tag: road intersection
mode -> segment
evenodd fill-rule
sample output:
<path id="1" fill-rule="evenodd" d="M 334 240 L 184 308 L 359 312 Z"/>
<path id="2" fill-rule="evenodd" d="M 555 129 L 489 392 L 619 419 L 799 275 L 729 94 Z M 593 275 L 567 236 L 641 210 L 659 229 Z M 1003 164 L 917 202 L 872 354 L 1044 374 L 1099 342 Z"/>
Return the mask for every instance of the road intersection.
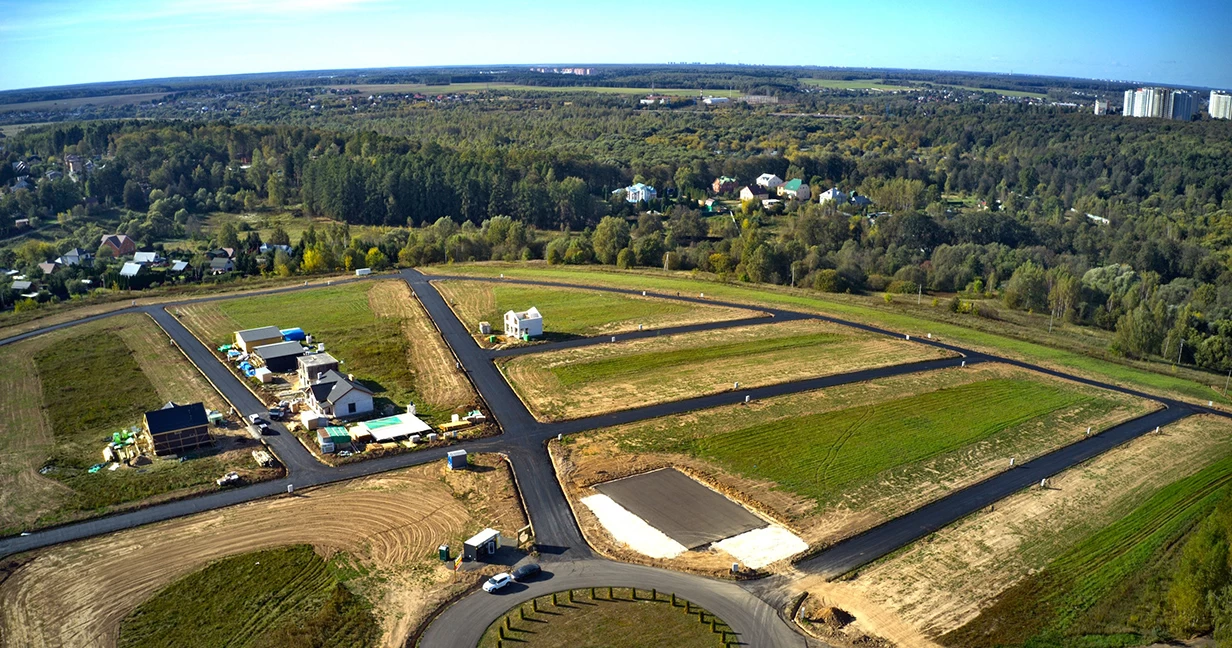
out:
<path id="1" fill-rule="evenodd" d="M 399 274 L 428 313 L 503 432 L 500 436 L 466 443 L 469 452 L 503 452 L 511 462 L 545 567 L 561 576 L 512 596 L 471 595 L 446 610 L 423 634 L 423 646 L 473 646 L 485 627 L 511 606 L 544 588 L 634 585 L 674 592 L 719 614 L 751 645 L 807 645 L 807 641 L 777 610 L 784 597 L 766 586 L 734 583 L 606 560 L 595 555 L 584 539 L 557 479 L 545 443 L 556 436 L 714 407 L 885 377 L 993 361 L 1156 401 L 1164 407 L 979 482 L 833 546 L 795 565 L 798 571 L 836 577 L 886 555 L 1000 499 L 1156 428 L 1196 413 L 1226 413 L 924 338 L 908 339 L 959 354 L 957 358 L 919 362 L 722 393 L 554 423 L 535 420 L 492 361 L 500 357 L 610 343 L 611 335 L 494 351 L 480 347 L 431 282 L 449 278 L 583 289 L 652 297 L 762 312 L 749 318 L 616 335 L 618 341 L 811 318 L 889 337 L 906 338 L 902 333 L 818 314 L 648 291 L 537 281 L 448 276 L 405 270 Z M 321 464 L 282 425 L 274 425 L 279 434 L 265 439 L 289 471 L 287 478 L 158 505 L 0 540 L 0 557 L 285 493 L 291 484 L 301 489 L 441 460 L 447 449 L 439 448 L 331 467 Z M 55 325 L 2 340 L 1 345 L 120 313 L 143 312 L 149 314 L 240 414 L 264 413 L 265 407 L 235 375 L 173 316 L 178 307 L 199 302 L 314 289 L 327 283 L 129 308 Z"/>

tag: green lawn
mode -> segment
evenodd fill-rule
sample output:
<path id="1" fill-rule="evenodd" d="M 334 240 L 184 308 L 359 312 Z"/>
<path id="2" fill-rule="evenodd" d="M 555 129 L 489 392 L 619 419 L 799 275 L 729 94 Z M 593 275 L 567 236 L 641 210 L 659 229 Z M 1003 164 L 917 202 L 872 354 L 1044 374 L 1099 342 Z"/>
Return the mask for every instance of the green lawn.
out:
<path id="1" fill-rule="evenodd" d="M 175 490 L 197 486 L 212 486 L 211 481 L 228 470 L 224 462 L 203 450 L 203 455 L 184 462 L 156 461 L 146 466 L 115 471 L 102 470 L 94 474 L 87 472 L 90 467 L 102 461 L 102 449 L 112 433 L 120 429 L 140 425 L 143 412 L 161 407 L 162 402 L 157 391 L 139 367 L 132 351 L 116 333 L 106 331 L 69 337 L 41 349 L 33 358 L 41 384 L 44 409 L 54 433 L 54 442 L 45 465 L 47 477 L 60 481 L 72 490 L 72 494 L 60 511 L 100 511 L 107 507 Z"/>
<path id="2" fill-rule="evenodd" d="M 1046 99 L 1047 94 L 1025 91 L 1020 91 L 990 88 L 984 88 L 969 86 L 961 86 L 941 84 L 933 84 L 939 87 L 948 87 L 966 90 L 976 92 L 988 92 L 1011 97 Z"/>
<path id="3" fill-rule="evenodd" d="M 341 371 L 350 373 L 373 390 L 378 399 L 385 399 L 403 409 L 408 402 L 425 402 L 416 395 L 414 375 L 407 359 L 408 342 L 402 330 L 402 319 L 394 316 L 377 316 L 370 306 L 368 292 L 374 285 L 370 283 L 358 283 L 283 294 L 240 298 L 196 305 L 179 309 L 186 324 L 214 346 L 231 343 L 236 330 L 272 325 L 282 328 L 300 327 L 313 336 L 315 342 L 326 343 L 326 351 L 342 362 Z"/>
<path id="4" fill-rule="evenodd" d="M 582 283 L 627 288 L 693 293 L 703 292 L 710 297 L 754 304 L 767 304 L 815 311 L 917 335 L 931 333 L 951 343 L 984 349 L 1027 361 L 1053 365 L 1080 374 L 1151 392 L 1172 394 L 1205 404 L 1207 400 L 1228 404 L 1232 401 L 1214 388 L 1180 376 L 1164 374 L 1037 343 L 908 314 L 875 308 L 819 293 L 806 293 L 745 284 L 728 284 L 663 274 L 618 272 L 608 270 L 524 265 L 487 264 L 467 266 L 450 266 L 449 273 L 488 276 L 506 273 L 510 278 Z"/>
<path id="5" fill-rule="evenodd" d="M 832 503 L 838 496 L 888 470 L 961 449 L 969 445 L 1056 410 L 1095 399 L 1055 385 L 1025 380 L 991 380 L 937 390 L 904 398 L 771 422 L 692 440 L 692 452 L 746 476 L 770 480 L 789 491 L 824 504 Z"/>
<path id="6" fill-rule="evenodd" d="M 467 281 L 442 281 L 435 284 L 468 328 L 475 331 L 479 321 L 489 321 L 498 332 L 503 325 L 503 314 L 509 310 L 523 311 L 534 305 L 544 315 L 545 334 L 549 339 L 636 330 L 638 324 L 652 329 L 686 321 L 700 321 L 704 319 L 722 319 L 736 314 L 748 316 L 754 314 L 724 309 L 714 309 L 661 299 L 647 299 L 610 293 L 559 288 Z"/>
<path id="7" fill-rule="evenodd" d="M 791 337 L 774 337 L 746 342 L 738 342 L 660 352 L 611 357 L 590 362 L 565 364 L 552 367 L 551 371 L 563 386 L 570 387 L 589 382 L 621 380 L 677 366 L 701 364 L 729 358 L 747 357 L 789 350 L 801 350 L 812 347 L 829 346 L 852 341 L 851 336 L 834 333 L 817 333 Z"/>
<path id="8" fill-rule="evenodd" d="M 970 622 L 940 638 L 947 645 L 975 648 L 998 646 L 1136 646 L 1159 625 L 1162 594 L 1175 561 L 1175 553 L 1187 531 L 1212 512 L 1218 503 L 1232 494 L 1232 457 L 1227 457 L 1158 491 L 1129 515 L 1086 538 L 1035 575 L 1030 576 L 1002 594 L 995 603 Z"/>
<path id="9" fill-rule="evenodd" d="M 738 637 L 725 622 L 701 608 L 669 594 L 638 589 L 599 587 L 562 592 L 537 598 L 515 608 L 489 627 L 479 644 L 479 648 L 496 648 L 502 637 L 504 646 L 525 646 L 529 648 L 573 648 L 577 647 L 640 648 L 651 646 L 670 646 L 674 648 L 710 648 L 723 645 L 722 638 L 737 642 Z"/>
<path id="10" fill-rule="evenodd" d="M 244 646 L 260 648 L 303 646 L 349 648 L 375 645 L 381 633 L 370 603 L 350 592 L 340 577 L 341 572 L 318 556 L 308 544 L 297 546 L 244 554 L 221 560 L 173 583 L 132 611 L 122 622 L 117 645 L 123 648 L 176 648 L 190 646 Z"/>
<path id="11" fill-rule="evenodd" d="M 809 78 L 801 78 L 798 82 L 810 86 L 846 90 L 860 90 L 869 89 L 889 91 L 900 91 L 917 89 L 917 87 L 892 84 L 887 84 L 880 80 L 868 79 L 844 80 Z"/>

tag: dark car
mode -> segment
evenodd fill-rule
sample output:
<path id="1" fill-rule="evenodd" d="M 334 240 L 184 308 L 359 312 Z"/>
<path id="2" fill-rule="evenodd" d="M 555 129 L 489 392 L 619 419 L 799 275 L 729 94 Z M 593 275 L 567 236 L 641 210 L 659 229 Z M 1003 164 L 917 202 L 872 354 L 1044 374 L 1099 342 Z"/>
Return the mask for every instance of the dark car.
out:
<path id="1" fill-rule="evenodd" d="M 514 569 L 511 573 L 512 579 L 516 582 L 523 582 L 532 579 L 541 573 L 541 569 L 538 564 L 530 563 Z"/>
<path id="2" fill-rule="evenodd" d="M 263 422 L 264 423 L 259 424 L 259 429 L 262 436 L 276 435 L 276 431 L 269 425 Z"/>

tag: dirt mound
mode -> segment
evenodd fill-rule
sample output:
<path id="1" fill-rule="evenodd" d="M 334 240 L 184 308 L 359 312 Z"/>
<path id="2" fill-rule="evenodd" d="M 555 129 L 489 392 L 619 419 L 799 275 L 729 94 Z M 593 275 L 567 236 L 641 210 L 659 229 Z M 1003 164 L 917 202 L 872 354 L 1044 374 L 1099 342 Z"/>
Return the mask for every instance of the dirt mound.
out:
<path id="1" fill-rule="evenodd" d="M 810 620 L 816 623 L 822 623 L 832 629 L 838 630 L 848 625 L 854 621 L 855 617 L 843 609 L 831 606 L 827 606 L 822 608 L 816 612 Z"/>

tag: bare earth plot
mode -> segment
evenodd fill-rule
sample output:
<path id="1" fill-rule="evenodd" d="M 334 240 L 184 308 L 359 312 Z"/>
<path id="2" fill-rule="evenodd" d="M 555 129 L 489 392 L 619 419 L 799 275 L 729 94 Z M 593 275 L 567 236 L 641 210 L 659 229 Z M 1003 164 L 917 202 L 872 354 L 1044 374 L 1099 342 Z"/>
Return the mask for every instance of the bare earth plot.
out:
<path id="1" fill-rule="evenodd" d="M 324 556 L 343 550 L 356 557 L 370 573 L 351 582 L 359 593 L 374 603 L 383 628 L 383 646 L 401 646 L 409 632 L 435 607 L 461 589 L 471 587 L 481 576 L 477 573 L 455 574 L 434 557 L 437 544 L 460 546 L 461 540 L 488 525 L 510 534 L 525 523 L 507 465 L 496 456 L 471 456 L 488 470 L 448 472 L 438 463 L 299 492 L 296 496 L 255 502 L 59 546 L 11 559 L 0 574 L 0 644 L 27 647 L 72 646 L 114 646 L 120 622 L 135 607 L 171 582 L 220 558 L 261 549 L 296 544 L 311 544 Z"/>
<path id="2" fill-rule="evenodd" d="M 526 404 L 541 421 L 577 418 L 731 390 L 736 382 L 747 388 L 877 367 L 944 358 L 953 354 L 942 350 L 897 339 L 863 333 L 824 322 L 807 320 L 736 328 L 640 340 L 515 357 L 500 362 L 504 374 Z"/>
<path id="3" fill-rule="evenodd" d="M 758 316 L 758 311 L 714 306 L 704 306 L 662 299 L 566 288 L 527 286 L 479 281 L 444 280 L 433 283 L 469 330 L 477 332 L 478 322 L 487 320 L 498 334 L 502 328 L 503 314 L 510 310 L 523 311 L 535 305 L 544 317 L 545 338 L 549 340 L 580 336 L 608 335 L 638 330 L 639 325 L 647 330 Z M 478 336 L 481 342 L 486 343 L 486 337 Z"/>
<path id="4" fill-rule="evenodd" d="M 595 484 L 667 466 L 677 467 L 793 531 L 812 547 L 826 546 L 1006 469 L 1011 456 L 1021 462 L 1082 438 L 1089 425 L 1095 433 L 1155 408 L 1153 403 L 1012 368 L 990 364 L 882 379 L 579 434 L 551 447 L 567 495 L 576 500 L 593 494 Z M 614 556 L 647 562 L 613 541 L 586 507 L 574 506 L 586 537 Z M 678 566 L 702 571 L 723 569 L 727 556 L 716 553 L 685 556 Z"/>
<path id="5" fill-rule="evenodd" d="M 140 500 L 152 501 L 168 495 L 180 495 L 214 488 L 213 480 L 227 470 L 256 468 L 248 454 L 250 439 L 238 429 L 211 428 L 220 453 L 184 462 L 158 461 L 146 466 L 76 476 L 76 464 L 102 461 L 102 438 L 118 427 L 139 424 L 142 408 L 155 409 L 170 399 L 179 403 L 202 401 L 207 408 L 226 410 L 223 399 L 169 340 L 165 333 L 146 315 L 130 314 L 89 323 L 0 348 L 0 429 L 0 532 L 10 533 L 112 511 Z M 68 367 L 51 375 L 40 374 L 38 358 L 45 357 L 44 351 L 58 347 L 107 348 L 99 370 L 89 376 L 71 375 L 87 369 L 83 356 L 66 358 Z M 112 415 L 111 411 L 85 412 L 86 418 L 70 417 L 61 401 L 103 410 L 101 400 L 114 390 L 131 387 L 143 383 L 141 402 L 127 403 L 128 414 Z M 57 429 L 53 421 L 58 417 L 74 421 L 85 429 Z M 37 471 L 50 461 L 63 468 L 44 476 Z M 244 470 L 254 480 L 264 473 Z M 128 368 L 121 376 L 117 370 L 120 366 Z"/>
<path id="6" fill-rule="evenodd" d="M 1217 417 L 1193 416 L 1168 427 L 1164 434 L 1143 436 L 1051 479 L 1048 490 L 1033 488 L 999 502 L 992 510 L 975 514 L 894 555 L 861 570 L 853 581 L 832 583 L 808 580 L 797 585 L 860 617 L 887 619 L 933 638 L 966 624 L 1010 587 L 1041 568 L 1086 537 L 1129 513 L 1159 489 L 1232 454 L 1232 422 Z"/>

